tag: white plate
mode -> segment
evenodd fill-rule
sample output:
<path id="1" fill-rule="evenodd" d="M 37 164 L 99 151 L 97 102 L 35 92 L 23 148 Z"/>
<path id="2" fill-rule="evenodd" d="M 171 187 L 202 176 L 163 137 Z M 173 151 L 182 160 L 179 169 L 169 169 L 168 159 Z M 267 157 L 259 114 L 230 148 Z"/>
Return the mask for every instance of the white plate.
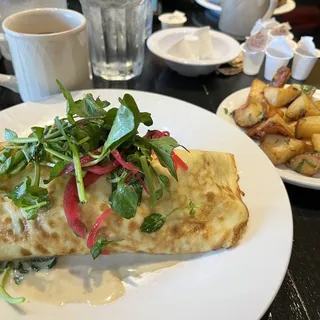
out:
<path id="1" fill-rule="evenodd" d="M 245 133 L 245 130 L 237 126 L 232 116 L 229 115 L 232 111 L 238 108 L 246 102 L 250 89 L 250 87 L 238 91 L 230 95 L 225 99 L 222 102 L 219 106 L 217 111 L 217 115 L 222 118 L 226 120 L 230 123 L 234 125 L 240 130 Z M 288 168 L 284 165 L 276 167 L 279 174 L 283 180 L 289 183 L 300 186 L 315 189 L 320 189 L 320 173 L 318 173 L 312 177 L 304 176 Z M 320 90 L 316 90 L 313 96 L 316 100 L 320 100 Z"/>
<path id="2" fill-rule="evenodd" d="M 128 92 L 134 96 L 141 110 L 151 112 L 154 120 L 154 128 L 169 130 L 180 143 L 191 149 L 213 150 L 229 152 L 235 155 L 240 177 L 240 185 L 245 194 L 244 200 L 248 207 L 250 214 L 248 227 L 238 246 L 232 249 L 197 255 L 193 258 L 181 256 L 171 258 L 182 260 L 176 266 L 150 274 L 144 274 L 138 279 L 130 281 L 126 286 L 127 292 L 123 297 L 108 305 L 97 307 L 90 307 L 84 304 L 74 304 L 61 307 L 41 303 L 31 302 L 20 306 L 26 313 L 22 318 L 26 320 L 84 319 L 108 319 L 125 320 L 129 319 L 150 320 L 177 319 L 192 320 L 196 319 L 207 320 L 211 319 L 228 320 L 238 319 L 255 320 L 262 316 L 274 298 L 284 278 L 290 257 L 293 235 L 292 215 L 287 194 L 281 179 L 262 151 L 246 135 L 239 135 L 238 130 L 210 112 L 185 102 L 156 94 L 126 90 L 91 90 L 94 96 L 99 96 L 117 105 L 118 97 Z M 27 127 L 47 123 L 57 115 L 61 116 L 65 114 L 65 102 L 59 94 L 43 102 L 33 103 L 24 103 L 0 112 L 0 131 L 7 127 L 20 132 L 25 131 Z M 1 317 L 9 320 L 22 319 L 17 309 L 0 301 Z M 102 267 L 106 264 L 116 264 L 123 255 L 111 255 L 92 262 Z M 142 259 L 142 255 L 126 255 L 127 260 L 133 259 L 137 262 Z M 69 256 L 70 265 L 80 260 Z M 74 95 L 76 99 L 83 97 L 84 92 L 79 92 Z M 151 255 L 143 255 L 144 260 L 155 258 Z M 157 255 L 157 259 L 168 259 L 168 256 Z M 84 257 L 82 263 L 91 259 Z M 263 190 L 257 187 L 263 183 Z"/>
<path id="3" fill-rule="evenodd" d="M 231 37 L 218 31 L 210 30 L 210 34 L 214 49 L 213 55 L 212 59 L 198 60 L 187 59 L 174 56 L 167 53 L 168 49 L 182 38 L 187 35 L 192 33 L 199 29 L 195 27 L 182 27 L 180 28 L 173 28 L 161 30 L 151 35 L 147 41 L 147 46 L 152 53 L 164 59 L 168 66 L 179 73 L 186 76 L 196 76 L 210 73 L 214 70 L 216 65 L 222 64 L 231 61 L 239 55 L 241 51 L 239 43 Z"/>
<path id="4" fill-rule="evenodd" d="M 288 0 L 287 3 L 275 9 L 274 14 L 275 15 L 280 15 L 294 10 L 296 6 L 296 4 L 294 0 Z M 222 8 L 221 5 L 216 4 L 211 2 L 207 0 L 195 0 L 198 4 L 207 9 L 215 11 L 217 13 L 221 13 Z"/>

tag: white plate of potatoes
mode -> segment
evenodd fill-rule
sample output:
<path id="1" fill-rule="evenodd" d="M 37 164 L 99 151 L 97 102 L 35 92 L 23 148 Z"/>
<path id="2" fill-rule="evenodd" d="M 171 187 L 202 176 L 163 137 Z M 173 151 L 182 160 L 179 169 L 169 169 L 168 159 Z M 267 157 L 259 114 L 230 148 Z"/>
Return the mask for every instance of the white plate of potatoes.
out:
<path id="1" fill-rule="evenodd" d="M 257 143 L 276 167 L 283 180 L 289 183 L 304 187 L 320 190 L 320 91 L 313 86 L 301 84 L 285 84 L 290 75 L 290 70 L 286 68 L 280 68 L 271 83 L 267 84 L 258 79 L 254 79 L 250 87 L 237 91 L 226 98 L 220 105 L 217 111 L 218 116 L 237 126 Z"/>

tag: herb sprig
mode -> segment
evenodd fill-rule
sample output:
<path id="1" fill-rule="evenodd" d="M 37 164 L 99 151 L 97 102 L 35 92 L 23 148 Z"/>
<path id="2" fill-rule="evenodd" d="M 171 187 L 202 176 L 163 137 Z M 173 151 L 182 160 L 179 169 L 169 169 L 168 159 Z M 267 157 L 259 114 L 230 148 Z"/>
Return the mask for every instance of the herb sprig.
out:
<path id="1" fill-rule="evenodd" d="M 196 214 L 196 208 L 200 208 L 201 207 L 197 206 L 190 200 L 188 206 L 180 207 L 176 208 L 172 210 L 168 213 L 167 214 L 153 213 L 144 218 L 144 220 L 142 224 L 141 225 L 140 229 L 142 232 L 150 234 L 155 232 L 161 229 L 165 222 L 168 217 L 174 213 L 178 211 L 189 210 L 189 215 L 192 216 Z"/>

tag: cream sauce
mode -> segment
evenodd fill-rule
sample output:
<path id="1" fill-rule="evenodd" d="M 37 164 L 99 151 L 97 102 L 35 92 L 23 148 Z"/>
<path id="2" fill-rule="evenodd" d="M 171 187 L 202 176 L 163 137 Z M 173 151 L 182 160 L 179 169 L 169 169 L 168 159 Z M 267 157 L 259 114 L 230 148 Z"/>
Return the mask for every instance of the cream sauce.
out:
<path id="1" fill-rule="evenodd" d="M 8 281 L 6 288 L 11 295 L 15 297 L 22 296 L 26 297 L 27 301 L 39 301 L 54 304 L 62 305 L 70 303 L 86 303 L 92 306 L 102 305 L 110 303 L 119 298 L 125 294 L 125 287 L 122 280 L 130 276 L 136 277 L 144 273 L 151 272 L 170 267 L 178 263 L 178 261 L 163 262 L 150 264 L 136 265 L 128 267 L 123 267 L 113 270 L 98 269 L 87 266 L 79 266 L 68 268 L 59 268 L 58 266 L 46 271 L 34 272 L 30 272 L 20 284 L 16 285 L 13 280 Z"/>

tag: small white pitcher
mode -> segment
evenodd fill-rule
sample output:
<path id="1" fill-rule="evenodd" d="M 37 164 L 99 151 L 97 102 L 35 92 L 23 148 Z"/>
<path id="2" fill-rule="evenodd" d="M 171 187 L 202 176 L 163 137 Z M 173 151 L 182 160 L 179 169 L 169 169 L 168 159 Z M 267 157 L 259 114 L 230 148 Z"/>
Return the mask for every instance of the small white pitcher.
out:
<path id="1" fill-rule="evenodd" d="M 272 17 L 274 11 L 278 4 L 278 0 L 224 0 L 222 4 L 222 10 L 219 23 L 219 29 L 223 32 L 233 36 L 238 39 L 242 39 L 250 35 L 250 32 L 256 21 L 261 18 L 264 20 L 268 19 Z"/>

